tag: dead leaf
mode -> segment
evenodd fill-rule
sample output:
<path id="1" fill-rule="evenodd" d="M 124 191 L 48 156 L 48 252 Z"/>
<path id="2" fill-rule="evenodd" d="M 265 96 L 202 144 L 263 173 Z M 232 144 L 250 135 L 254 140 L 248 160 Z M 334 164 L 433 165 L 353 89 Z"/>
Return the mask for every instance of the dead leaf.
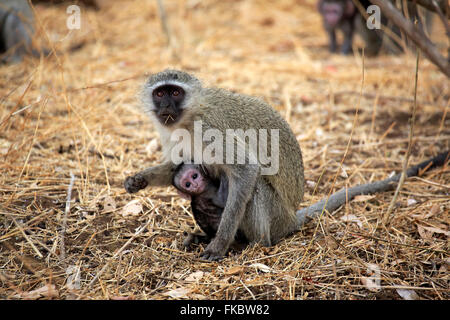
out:
<path id="1" fill-rule="evenodd" d="M 123 208 L 121 212 L 121 215 L 125 217 L 130 215 L 133 216 L 139 215 L 139 213 L 141 213 L 143 209 L 142 204 L 141 204 L 139 199 L 135 199 L 126 204 Z"/>
<path id="2" fill-rule="evenodd" d="M 28 292 L 23 292 L 19 294 L 13 296 L 14 298 L 25 299 L 34 300 L 32 299 L 47 298 L 55 298 L 59 296 L 58 292 L 56 289 L 55 285 L 54 285 L 47 284 L 42 287 Z"/>
<path id="3" fill-rule="evenodd" d="M 203 277 L 204 273 L 205 272 L 199 271 L 191 273 L 189 276 L 188 275 L 185 279 L 185 281 L 190 282 L 197 282 Z"/>
<path id="4" fill-rule="evenodd" d="M 171 274 L 174 278 L 179 279 L 181 279 L 184 274 L 185 273 L 178 272 L 174 272 Z"/>
<path id="5" fill-rule="evenodd" d="M 112 300 L 134 300 L 134 297 L 132 296 L 113 296 L 109 298 Z"/>
<path id="6" fill-rule="evenodd" d="M 397 259 L 391 262 L 392 267 L 393 266 L 399 265 L 406 262 L 405 260 Z"/>
<path id="7" fill-rule="evenodd" d="M 441 274 L 447 274 L 448 270 L 447 265 L 443 264 L 442 264 L 440 267 L 438 272 Z"/>
<path id="8" fill-rule="evenodd" d="M 174 289 L 169 291 L 165 293 L 163 293 L 163 295 L 171 297 L 175 299 L 186 298 L 188 298 L 188 294 L 193 290 L 190 289 L 181 287 L 181 288 Z"/>
<path id="9" fill-rule="evenodd" d="M 432 237 L 434 233 L 443 234 L 448 237 L 450 237 L 450 232 L 436 227 L 433 227 L 425 226 L 417 224 L 418 231 L 420 236 L 424 239 L 428 240 L 432 239 Z"/>
<path id="10" fill-rule="evenodd" d="M 103 213 L 107 213 L 116 210 L 116 204 L 115 200 L 111 197 L 110 196 L 106 196 L 103 200 Z"/>
<path id="11" fill-rule="evenodd" d="M 437 214 L 441 212 L 441 207 L 437 204 L 435 204 L 435 206 L 434 204 L 430 210 L 430 216 L 436 215 Z"/>
<path id="12" fill-rule="evenodd" d="M 345 222 L 353 222 L 357 224 L 359 228 L 362 228 L 362 223 L 355 215 L 349 214 L 351 215 L 346 215 L 341 217 L 340 220 L 344 221 Z"/>
<path id="13" fill-rule="evenodd" d="M 251 264 L 250 267 L 254 267 L 257 270 L 261 271 L 265 273 L 271 272 L 272 271 L 271 268 L 264 264 L 260 263 L 253 263 L 255 264 Z"/>
<path id="14" fill-rule="evenodd" d="M 352 201 L 355 202 L 365 202 L 370 200 L 376 197 L 375 195 L 357 195 L 357 197 L 356 195 Z"/>
<path id="15" fill-rule="evenodd" d="M 338 245 L 332 236 L 328 235 L 326 235 L 325 238 L 326 243 L 327 247 L 331 249 L 332 250 L 339 248 L 338 247 Z"/>
<path id="16" fill-rule="evenodd" d="M 343 178 L 347 179 L 348 177 L 347 171 L 346 170 L 344 166 L 341 166 L 340 176 Z"/>
<path id="17" fill-rule="evenodd" d="M 406 289 L 396 289 L 397 293 L 405 300 L 419 300 L 419 296 L 417 294 L 414 290 Z"/>
<path id="18" fill-rule="evenodd" d="M 307 180 L 306 183 L 309 188 L 314 189 L 316 185 L 317 184 L 313 181 Z"/>
<path id="19" fill-rule="evenodd" d="M 380 280 L 381 278 L 381 274 L 380 269 L 377 265 L 369 263 L 368 265 L 367 272 L 372 275 L 369 277 L 361 277 L 361 281 L 363 285 L 365 285 L 367 289 L 373 292 L 377 292 L 381 290 Z"/>
<path id="20" fill-rule="evenodd" d="M 80 267 L 75 265 L 71 265 L 67 267 L 66 272 L 67 278 L 66 285 L 68 289 L 73 290 L 75 289 L 78 290 L 81 288 L 80 268 Z"/>
<path id="21" fill-rule="evenodd" d="M 417 229 L 419 234 L 422 239 L 427 240 L 431 240 L 432 238 L 433 233 L 426 230 L 421 225 L 417 225 Z"/>
<path id="22" fill-rule="evenodd" d="M 446 230 L 436 227 L 423 226 L 423 228 L 431 232 L 437 233 L 439 234 L 443 234 L 448 237 L 450 237 L 450 232 Z M 446 228 L 446 226 L 441 224 L 442 227 L 445 228 Z"/>
<path id="23" fill-rule="evenodd" d="M 243 267 L 239 266 L 236 266 L 232 267 L 228 269 L 223 273 L 226 275 L 233 275 L 241 273 L 244 269 Z"/>

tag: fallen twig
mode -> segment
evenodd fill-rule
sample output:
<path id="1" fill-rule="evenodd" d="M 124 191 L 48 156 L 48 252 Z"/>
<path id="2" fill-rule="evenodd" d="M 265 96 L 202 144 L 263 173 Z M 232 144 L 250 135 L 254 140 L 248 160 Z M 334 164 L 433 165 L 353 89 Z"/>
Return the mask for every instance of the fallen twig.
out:
<path id="1" fill-rule="evenodd" d="M 63 264 L 65 261 L 66 256 L 65 251 L 65 241 L 64 243 L 67 224 L 67 220 L 68 214 L 70 211 L 70 204 L 72 195 L 72 191 L 75 179 L 75 177 L 71 171 L 70 173 L 71 179 L 68 188 L 66 202 L 62 228 L 61 232 L 60 245 L 60 260 Z"/>

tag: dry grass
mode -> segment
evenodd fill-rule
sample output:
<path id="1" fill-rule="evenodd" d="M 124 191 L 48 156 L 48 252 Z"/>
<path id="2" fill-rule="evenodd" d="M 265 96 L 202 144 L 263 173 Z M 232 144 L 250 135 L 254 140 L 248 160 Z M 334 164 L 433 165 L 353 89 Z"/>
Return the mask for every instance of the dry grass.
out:
<path id="1" fill-rule="evenodd" d="M 124 177 L 157 162 L 160 157 L 156 134 L 150 122 L 137 106 L 136 94 L 147 73 L 173 67 L 193 72 L 208 84 L 263 97 L 288 119 L 302 147 L 308 183 L 303 208 L 328 194 L 347 145 L 358 105 L 359 110 L 349 150 L 334 189 L 385 178 L 393 171 L 399 171 L 407 148 L 410 114 L 413 96 L 415 61 L 414 54 L 366 58 L 361 102 L 359 96 L 362 73 L 362 60 L 359 54 L 349 57 L 330 55 L 326 49 L 326 38 L 313 0 L 247 1 L 165 1 L 176 47 L 167 50 L 157 11 L 156 1 L 117 1 L 99 11 L 82 11 L 82 29 L 67 35 L 65 6 L 36 7 L 41 25 L 57 50 L 59 59 L 30 59 L 20 64 L 0 67 L 0 298 L 163 299 L 171 298 L 210 299 L 400 299 L 405 292 L 422 299 L 449 299 L 449 252 L 450 170 L 449 166 L 407 180 L 401 191 L 389 227 L 380 222 L 393 194 L 389 192 L 353 201 L 332 215 L 327 214 L 271 248 L 252 246 L 241 252 L 233 251 L 221 263 L 207 263 L 197 259 L 202 247 L 188 253 L 182 249 L 182 232 L 195 226 L 187 202 L 177 197 L 173 188 L 150 188 L 135 195 L 126 194 L 122 186 Z M 450 147 L 449 82 L 432 64 L 422 58 L 419 73 L 418 108 L 410 164 L 416 164 Z M 433 38 L 444 50 L 446 38 L 440 23 L 436 21 Z M 65 223 L 65 211 L 71 172 L 75 177 L 70 208 Z M 122 208 L 136 198 L 142 206 L 143 211 L 135 215 Z M 45 35 L 41 30 L 36 40 L 48 46 Z"/>

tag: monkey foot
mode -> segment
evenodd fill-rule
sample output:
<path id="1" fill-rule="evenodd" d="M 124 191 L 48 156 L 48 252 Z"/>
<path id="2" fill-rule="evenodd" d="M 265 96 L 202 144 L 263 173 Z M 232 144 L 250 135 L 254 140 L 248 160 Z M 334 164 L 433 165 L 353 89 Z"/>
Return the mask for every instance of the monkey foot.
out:
<path id="1" fill-rule="evenodd" d="M 183 234 L 185 237 L 184 242 L 183 240 L 183 245 L 187 250 L 191 249 L 192 244 L 208 243 L 211 239 L 207 235 L 198 233 L 193 233 L 183 232 Z"/>
<path id="2" fill-rule="evenodd" d="M 219 255 L 204 251 L 200 256 L 200 258 L 205 260 L 213 262 L 214 261 L 219 261 L 223 259 L 223 256 L 221 255 Z"/>
<path id="3" fill-rule="evenodd" d="M 135 193 L 142 189 L 144 189 L 148 184 L 148 183 L 145 179 L 145 178 L 138 174 L 137 175 L 128 177 L 125 179 L 124 186 L 127 192 L 130 193 Z"/>
<path id="4" fill-rule="evenodd" d="M 214 247 L 214 242 L 210 242 L 210 243 L 206 248 L 202 254 L 200 256 L 202 259 L 210 261 L 219 261 L 223 259 L 224 256 L 225 255 L 220 252 L 222 250 L 216 250 Z"/>

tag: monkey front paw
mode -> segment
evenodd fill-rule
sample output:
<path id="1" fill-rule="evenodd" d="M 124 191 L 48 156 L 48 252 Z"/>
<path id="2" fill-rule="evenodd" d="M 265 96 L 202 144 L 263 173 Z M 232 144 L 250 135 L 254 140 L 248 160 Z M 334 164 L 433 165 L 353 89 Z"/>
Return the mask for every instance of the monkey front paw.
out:
<path id="1" fill-rule="evenodd" d="M 142 189 L 144 189 L 148 184 L 148 183 L 144 177 L 138 174 L 134 175 L 136 176 L 131 176 L 126 178 L 124 184 L 125 190 L 129 193 L 135 193 Z"/>
<path id="2" fill-rule="evenodd" d="M 183 234 L 185 237 L 184 242 L 183 240 L 183 245 L 185 249 L 189 250 L 194 243 L 196 245 L 202 243 L 206 243 L 210 241 L 210 239 L 207 235 L 199 233 L 193 233 L 183 232 Z"/>
<path id="3" fill-rule="evenodd" d="M 224 250 L 220 250 L 216 249 L 213 242 L 211 242 L 200 256 L 202 259 L 210 261 L 219 261 L 223 259 L 225 252 L 221 252 Z"/>

